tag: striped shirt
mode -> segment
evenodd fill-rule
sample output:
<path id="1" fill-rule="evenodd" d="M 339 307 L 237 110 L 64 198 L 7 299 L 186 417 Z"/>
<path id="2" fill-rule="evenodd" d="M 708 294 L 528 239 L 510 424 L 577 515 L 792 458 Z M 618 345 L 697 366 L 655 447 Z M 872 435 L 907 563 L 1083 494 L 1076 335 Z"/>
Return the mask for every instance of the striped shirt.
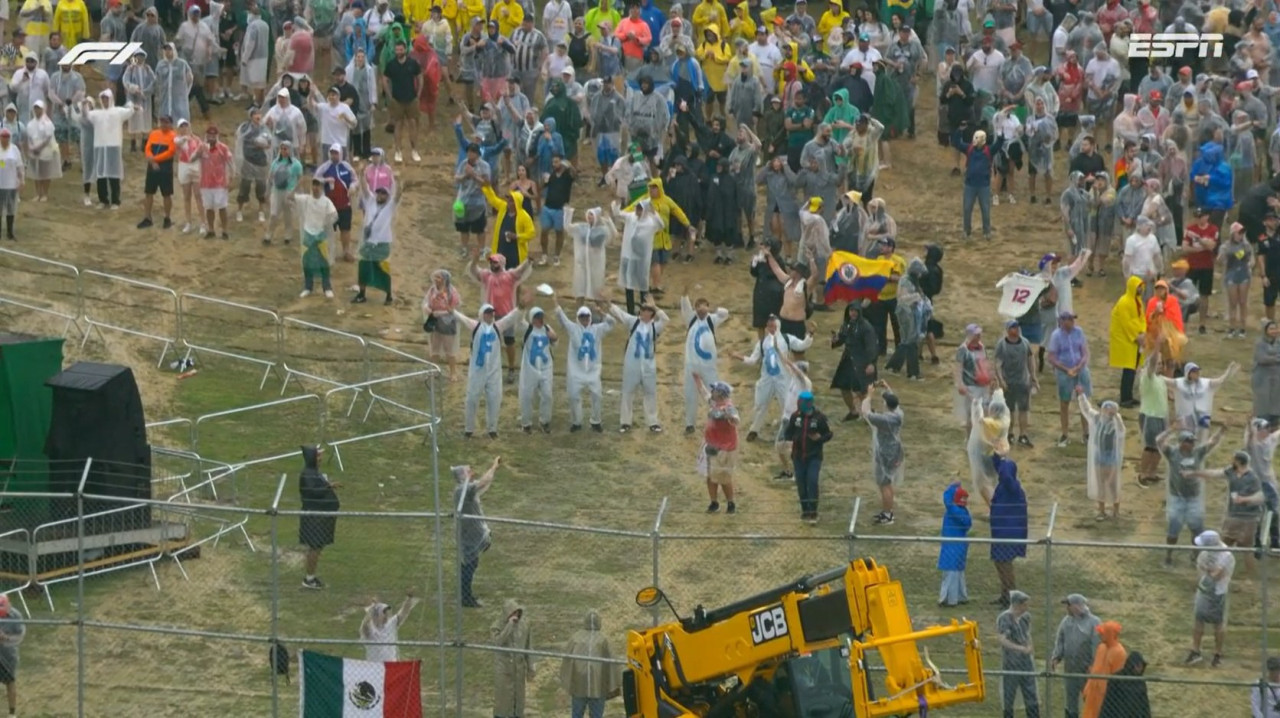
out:
<path id="1" fill-rule="evenodd" d="M 520 73 L 534 72 L 540 70 L 543 58 L 548 49 L 548 43 L 544 34 L 535 28 L 527 31 L 522 27 L 517 29 L 512 33 L 511 42 L 516 47 L 515 60 L 515 72 Z"/>

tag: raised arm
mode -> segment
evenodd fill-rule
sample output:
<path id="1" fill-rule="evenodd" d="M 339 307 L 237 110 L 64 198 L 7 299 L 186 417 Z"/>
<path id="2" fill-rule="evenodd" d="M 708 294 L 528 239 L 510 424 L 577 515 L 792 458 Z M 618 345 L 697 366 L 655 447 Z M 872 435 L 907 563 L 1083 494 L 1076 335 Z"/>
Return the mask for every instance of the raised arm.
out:
<path id="1" fill-rule="evenodd" d="M 1229 365 L 1226 371 L 1218 377 L 1214 378 L 1208 380 L 1211 387 L 1215 389 L 1219 387 L 1232 377 L 1239 370 L 1240 366 L 1238 363 L 1233 361 Z"/>
<path id="2" fill-rule="evenodd" d="M 452 312 L 455 319 L 461 323 L 470 332 L 474 332 L 480 322 L 467 316 L 455 308 Z"/>

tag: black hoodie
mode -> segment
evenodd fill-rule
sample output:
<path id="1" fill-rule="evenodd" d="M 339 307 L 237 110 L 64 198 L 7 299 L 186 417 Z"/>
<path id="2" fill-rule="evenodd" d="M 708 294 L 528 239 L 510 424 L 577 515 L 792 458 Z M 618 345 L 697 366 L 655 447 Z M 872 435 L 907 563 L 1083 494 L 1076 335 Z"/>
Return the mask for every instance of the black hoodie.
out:
<path id="1" fill-rule="evenodd" d="M 925 262 L 926 270 L 925 274 L 920 280 L 919 285 L 924 296 L 931 300 L 943 290 L 944 274 L 941 264 L 944 254 L 943 249 L 937 245 L 929 244 L 926 248 L 926 255 Z"/>
<path id="2" fill-rule="evenodd" d="M 301 450 L 304 461 L 304 467 L 299 478 L 299 487 L 303 511 L 336 512 L 340 507 L 339 500 L 336 493 L 327 479 L 318 467 L 318 451 L 316 446 L 302 446 Z"/>
<path id="3" fill-rule="evenodd" d="M 1109 680 L 1107 684 L 1105 696 L 1099 714 L 1099 718 L 1152 718 L 1146 682 L 1142 680 Z M 1141 652 L 1136 651 L 1128 654 L 1124 666 L 1114 675 L 1121 676 L 1140 676 L 1137 668 L 1138 664 L 1146 664 Z"/>

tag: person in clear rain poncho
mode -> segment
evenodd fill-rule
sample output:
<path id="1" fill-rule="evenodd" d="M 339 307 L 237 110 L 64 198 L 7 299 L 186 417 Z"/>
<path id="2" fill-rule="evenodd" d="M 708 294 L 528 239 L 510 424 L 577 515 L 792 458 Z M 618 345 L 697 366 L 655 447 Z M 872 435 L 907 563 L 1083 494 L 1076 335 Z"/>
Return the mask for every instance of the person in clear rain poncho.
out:
<path id="1" fill-rule="evenodd" d="M 709 300 L 701 298 L 691 303 L 687 294 L 681 297 L 681 319 L 687 328 L 684 355 L 684 382 L 685 434 L 692 434 L 695 429 L 694 425 L 701 398 L 694 378 L 699 378 L 704 386 L 710 387 L 718 381 L 716 329 L 730 318 L 728 310 L 722 307 L 712 310 Z"/>
<path id="2" fill-rule="evenodd" d="M 596 207 L 586 211 L 584 222 L 572 222 L 572 208 L 567 208 L 565 217 L 567 233 L 572 241 L 573 253 L 573 296 L 580 298 L 597 298 L 605 287 L 606 261 L 606 249 L 616 235 L 616 227 L 603 216 L 601 208 Z"/>
<path id="3" fill-rule="evenodd" d="M 93 163 L 99 202 L 105 208 L 119 209 L 120 203 L 120 184 L 124 174 L 123 143 L 124 126 L 133 115 L 134 109 L 130 102 L 120 107 L 115 106 L 113 94 L 110 90 L 104 90 L 99 95 L 100 107 L 87 111 L 88 121 L 92 128 Z"/>
<path id="4" fill-rule="evenodd" d="M 558 340 L 556 332 L 547 324 L 544 311 L 537 306 L 530 310 L 521 351 L 518 390 L 521 427 L 525 434 L 531 433 L 534 398 L 538 398 L 539 423 L 543 433 L 550 433 L 550 423 L 552 412 L 552 397 L 554 374 L 554 362 L 552 347 Z"/>
<path id="5" fill-rule="evenodd" d="M 1179 428 L 1199 433 L 1197 439 L 1204 440 L 1209 430 L 1216 391 L 1240 369 L 1239 364 L 1232 362 L 1223 374 L 1211 379 L 1202 378 L 1200 366 L 1194 362 L 1189 362 L 1183 367 L 1184 376 L 1179 378 L 1161 377 L 1174 396 L 1174 420 Z"/>
<path id="6" fill-rule="evenodd" d="M 875 516 L 874 523 L 878 525 L 894 524 L 895 488 L 900 485 L 904 475 L 904 454 L 901 435 L 904 418 L 898 398 L 885 381 L 879 381 L 869 388 L 860 408 L 861 417 L 871 426 L 871 445 L 872 475 L 882 499 L 882 511 Z M 877 387 L 884 389 L 882 397 L 885 410 L 878 412 L 872 410 L 875 391 Z"/>
<path id="7" fill-rule="evenodd" d="M 1088 248 L 1089 228 L 1092 206 L 1092 194 L 1086 187 L 1084 174 L 1079 171 L 1072 171 L 1068 178 L 1067 186 L 1059 198 L 1059 208 L 1067 240 L 1068 256 L 1074 259 Z"/>
<path id="8" fill-rule="evenodd" d="M 596 610 L 589 610 L 586 614 L 583 627 L 572 634 L 565 649 L 566 654 L 576 658 L 564 658 L 561 669 L 561 686 L 571 697 L 571 718 L 603 718 L 606 700 L 619 694 L 621 689 L 621 667 L 603 660 L 615 658 L 606 633 L 601 630 L 601 619 Z"/>
<path id="9" fill-rule="evenodd" d="M 705 480 L 710 501 L 706 513 L 716 513 L 719 509 L 718 495 L 723 492 L 727 503 L 726 514 L 736 514 L 735 494 L 733 476 L 737 461 L 739 414 L 731 399 L 732 389 L 726 382 L 716 381 L 706 385 L 699 376 L 694 378 L 696 390 L 708 408 L 708 418 L 705 426 L 703 443 L 698 454 L 697 471 Z"/>
<path id="10" fill-rule="evenodd" d="M 582 430 L 582 392 L 587 390 L 591 399 L 591 409 L 590 422 L 592 431 L 602 433 L 602 389 L 601 378 L 603 337 L 613 329 L 615 323 L 612 317 L 606 315 L 600 322 L 594 322 L 591 308 L 582 305 L 577 309 L 575 320 L 571 320 L 556 301 L 556 315 L 568 339 L 568 350 L 566 360 L 566 384 L 572 433 Z"/>
<path id="11" fill-rule="evenodd" d="M 261 12 L 251 5 L 245 16 L 245 28 L 237 56 L 240 63 L 239 79 L 241 86 L 250 90 L 253 94 L 255 104 L 262 105 L 268 76 L 268 56 L 271 50 L 270 27 L 261 17 Z"/>
<path id="12" fill-rule="evenodd" d="M 134 56 L 124 71 L 122 82 L 127 100 L 132 104 L 132 112 L 127 129 L 130 135 L 131 152 L 136 152 L 139 137 L 145 138 L 152 128 L 153 108 L 153 93 L 155 81 L 155 72 L 147 62 L 146 52 L 139 50 Z"/>
<path id="13" fill-rule="evenodd" d="M 1077 394 L 1080 410 L 1088 425 L 1087 476 L 1088 497 L 1098 504 L 1097 520 L 1101 521 L 1107 518 L 1106 506 L 1111 503 L 1112 509 L 1111 519 L 1119 519 L 1120 476 L 1124 453 L 1125 427 L 1116 401 L 1104 401 L 1099 409 L 1095 409 L 1085 394 Z"/>
<path id="14" fill-rule="evenodd" d="M 1032 204 L 1036 204 L 1036 177 L 1042 177 L 1046 200 L 1051 200 L 1053 191 L 1052 187 L 1054 158 L 1054 150 L 1059 138 L 1059 131 L 1055 116 L 1049 112 L 1047 104 L 1043 98 L 1036 97 L 1033 111 L 1024 125 L 1024 136 L 1027 149 L 1029 190 Z M 1056 107 L 1056 95 L 1053 103 Z"/>
<path id="15" fill-rule="evenodd" d="M 455 309 L 452 314 L 471 336 L 471 351 L 469 361 L 465 405 L 464 436 L 470 438 L 474 433 L 480 398 L 484 397 L 486 408 L 486 427 L 490 438 L 496 439 L 499 415 L 501 407 L 503 378 L 501 353 L 502 335 L 515 327 L 521 319 L 521 313 L 518 307 L 499 319 L 495 319 L 495 309 L 490 303 L 480 306 L 479 319 L 472 319 Z"/>
<path id="16" fill-rule="evenodd" d="M 908 379 L 921 380 L 920 361 L 920 344 L 923 340 L 929 321 L 932 317 L 932 304 L 924 295 L 920 287 L 920 282 L 928 271 L 921 257 L 914 257 L 908 265 L 906 274 L 900 278 L 895 312 L 899 326 L 899 340 L 885 368 L 895 373 L 905 366 Z"/>
<path id="17" fill-rule="evenodd" d="M 766 323 L 765 334 L 755 345 L 751 355 L 731 354 L 747 365 L 760 365 L 760 376 L 755 386 L 753 419 L 747 437 L 748 442 L 754 441 L 767 418 L 769 404 L 776 399 L 781 409 L 786 409 L 785 405 L 792 378 L 784 368 L 785 363 L 793 360 L 792 353 L 804 353 L 814 341 L 811 329 L 803 339 L 784 332 L 779 328 L 779 319 L 771 314 Z"/>
<path id="18" fill-rule="evenodd" d="M 971 426 L 967 446 L 971 480 L 977 492 L 990 507 L 994 487 L 997 477 L 995 467 L 991 459 L 992 452 L 1000 456 L 1007 456 L 1010 448 L 1008 435 L 1012 417 L 1004 398 L 1003 389 L 997 388 L 992 392 L 991 399 L 984 408 L 982 401 L 975 399 L 971 404 Z"/>
<path id="19" fill-rule="evenodd" d="M 154 86 L 155 98 L 155 108 L 158 115 L 171 117 L 174 123 L 184 119 L 189 121 L 191 117 L 189 96 L 196 79 L 191 67 L 186 60 L 176 56 L 174 45 L 168 42 L 162 50 L 162 56 L 156 66 Z"/>
<path id="20" fill-rule="evenodd" d="M 615 219 L 624 223 L 618 273 L 619 284 L 625 291 L 628 312 L 635 311 L 636 301 L 644 302 L 649 289 L 651 263 L 655 236 L 665 225 L 659 213 L 653 210 L 651 203 L 647 200 L 643 200 L 634 205 L 633 210 L 623 211 L 616 201 L 610 206 Z"/>
<path id="21" fill-rule="evenodd" d="M 237 128 L 234 150 L 235 174 L 239 179 L 239 185 L 237 197 L 237 221 L 243 221 L 243 210 L 249 201 L 251 189 L 258 205 L 258 222 L 265 222 L 265 210 L 267 198 L 267 179 L 272 156 L 274 151 L 272 134 L 263 123 L 262 113 L 258 108 L 249 109 L 249 118 Z"/>
<path id="22" fill-rule="evenodd" d="M 632 405 L 634 393 L 639 389 L 642 393 L 642 399 L 646 422 L 652 434 L 663 431 L 659 423 L 657 399 L 657 367 L 655 359 L 655 349 L 659 336 L 670 319 L 665 312 L 650 304 L 642 304 L 639 310 L 639 316 L 633 315 L 610 303 L 609 310 L 618 323 L 627 328 L 629 335 L 624 351 L 622 393 L 620 411 L 620 432 L 628 433 L 632 425 Z"/>

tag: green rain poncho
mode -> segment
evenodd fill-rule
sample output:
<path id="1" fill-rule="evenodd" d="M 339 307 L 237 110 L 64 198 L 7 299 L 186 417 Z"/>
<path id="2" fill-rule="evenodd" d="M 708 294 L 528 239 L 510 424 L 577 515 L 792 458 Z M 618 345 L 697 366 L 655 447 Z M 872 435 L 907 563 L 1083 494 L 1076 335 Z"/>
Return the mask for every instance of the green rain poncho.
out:
<path id="1" fill-rule="evenodd" d="M 832 125 L 832 138 L 837 143 L 842 143 L 851 130 L 846 128 L 836 127 L 834 123 L 841 122 L 846 123 L 851 126 L 856 122 L 861 113 L 858 108 L 850 104 L 847 90 L 842 88 L 835 91 L 832 96 L 832 104 L 823 119 L 823 123 Z M 837 164 L 844 164 L 845 158 L 838 155 L 836 159 Z"/>
<path id="2" fill-rule="evenodd" d="M 872 112 L 872 116 L 884 126 L 886 138 L 891 139 L 906 134 L 910 124 L 909 109 L 906 98 L 901 88 L 888 74 L 883 68 L 876 72 L 876 80 Z"/>
<path id="3" fill-rule="evenodd" d="M 582 119 L 580 111 L 576 103 L 567 96 L 564 82 L 557 80 L 551 80 L 551 97 L 544 106 L 541 119 L 545 121 L 549 117 L 555 120 L 557 129 L 563 140 L 568 160 L 574 159 L 582 125 Z"/>
<path id="4" fill-rule="evenodd" d="M 397 22 L 382 29 L 377 39 L 383 45 L 378 58 L 378 67 L 380 75 L 384 73 L 388 62 L 395 57 L 395 45 L 399 42 L 404 42 L 407 51 L 412 48 L 411 42 L 406 38 L 404 26 Z"/>

